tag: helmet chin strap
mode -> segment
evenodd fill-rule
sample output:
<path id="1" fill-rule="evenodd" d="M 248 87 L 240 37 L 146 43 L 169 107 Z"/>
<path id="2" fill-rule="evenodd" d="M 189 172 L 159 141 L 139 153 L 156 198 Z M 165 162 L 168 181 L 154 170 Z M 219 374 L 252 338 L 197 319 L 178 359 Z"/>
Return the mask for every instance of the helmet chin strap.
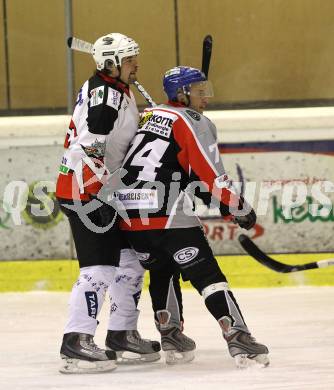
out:
<path id="1" fill-rule="evenodd" d="M 117 56 L 115 56 L 116 64 L 115 64 L 119 72 L 119 76 L 118 78 L 120 77 L 121 71 L 121 65 L 119 59 L 119 57 Z"/>
<path id="2" fill-rule="evenodd" d="M 111 75 L 113 76 L 110 76 L 120 81 L 121 69 L 121 65 L 119 64 L 119 60 L 118 56 L 115 56 L 116 61 L 114 62 L 110 60 L 106 60 L 107 66 L 108 66 L 108 70 L 111 72 L 112 67 L 116 68 L 118 71 L 118 76 Z"/>
<path id="3" fill-rule="evenodd" d="M 124 83 L 124 81 L 122 81 L 120 77 L 121 75 L 121 64 L 120 66 L 118 57 L 115 57 L 117 62 L 115 65 L 114 63 L 110 61 L 112 63 L 108 65 L 110 66 L 114 66 L 118 71 L 118 75 L 117 76 L 113 76 L 111 73 L 111 77 L 112 77 L 121 82 Z M 109 69 L 108 67 L 109 71 L 111 71 L 110 67 Z"/>
<path id="4" fill-rule="evenodd" d="M 119 73 L 119 75 L 115 78 L 122 83 L 127 85 L 129 84 L 128 82 L 124 82 L 120 77 L 121 77 L 121 65 L 119 59 L 119 57 L 117 56 L 115 56 L 116 62 L 116 67 Z"/>
<path id="5" fill-rule="evenodd" d="M 189 86 L 184 86 L 182 87 L 184 98 L 185 96 L 186 102 L 185 104 L 188 108 L 190 105 L 190 91 Z"/>
<path id="6" fill-rule="evenodd" d="M 117 80 L 123 83 L 123 82 L 120 77 L 121 77 L 121 66 L 119 65 L 117 65 L 117 69 L 119 74 L 116 78 Z"/>
<path id="7" fill-rule="evenodd" d="M 181 98 L 177 98 L 176 101 L 183 104 L 187 107 L 189 107 L 190 103 L 190 99 L 188 95 L 184 92 L 186 91 L 182 91 L 182 100 L 179 99 Z"/>

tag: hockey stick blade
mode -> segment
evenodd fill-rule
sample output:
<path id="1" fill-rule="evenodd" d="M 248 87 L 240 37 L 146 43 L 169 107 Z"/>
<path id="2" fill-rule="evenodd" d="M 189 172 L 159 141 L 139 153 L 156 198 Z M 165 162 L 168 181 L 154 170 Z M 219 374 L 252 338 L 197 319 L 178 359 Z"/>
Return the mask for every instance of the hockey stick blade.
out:
<path id="1" fill-rule="evenodd" d="M 202 56 L 202 67 L 201 69 L 204 74 L 205 74 L 206 78 L 208 78 L 209 69 L 210 65 L 212 49 L 212 37 L 211 35 L 207 35 L 204 39 L 203 41 Z"/>
<path id="2" fill-rule="evenodd" d="M 290 265 L 278 262 L 267 255 L 259 248 L 258 248 L 250 238 L 243 234 L 241 234 L 238 239 L 241 245 L 246 252 L 256 260 L 263 265 L 269 268 L 274 271 L 282 273 L 288 273 L 302 271 L 312 269 L 320 268 L 324 268 L 330 266 L 334 266 L 334 258 L 327 259 L 316 262 L 312 262 L 304 264 L 296 265 Z"/>
<path id="3" fill-rule="evenodd" d="M 70 49 L 78 51 L 87 53 L 92 54 L 93 44 L 90 43 L 86 41 L 73 37 L 69 37 L 67 40 L 67 44 Z"/>

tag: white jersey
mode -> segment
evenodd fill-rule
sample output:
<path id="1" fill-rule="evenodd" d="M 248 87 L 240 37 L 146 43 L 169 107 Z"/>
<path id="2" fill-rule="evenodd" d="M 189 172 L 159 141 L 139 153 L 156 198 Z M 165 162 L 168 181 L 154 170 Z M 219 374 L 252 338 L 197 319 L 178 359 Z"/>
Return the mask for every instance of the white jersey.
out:
<path id="1" fill-rule="evenodd" d="M 97 194 L 104 182 L 109 172 L 113 172 L 120 167 L 128 149 L 129 145 L 137 130 L 139 115 L 134 96 L 127 85 L 98 71 L 94 76 L 85 82 L 79 92 L 75 108 L 66 137 L 64 146 L 66 150 L 62 158 L 56 192 L 57 197 L 61 199 L 76 199 L 89 200 L 89 194 Z"/>

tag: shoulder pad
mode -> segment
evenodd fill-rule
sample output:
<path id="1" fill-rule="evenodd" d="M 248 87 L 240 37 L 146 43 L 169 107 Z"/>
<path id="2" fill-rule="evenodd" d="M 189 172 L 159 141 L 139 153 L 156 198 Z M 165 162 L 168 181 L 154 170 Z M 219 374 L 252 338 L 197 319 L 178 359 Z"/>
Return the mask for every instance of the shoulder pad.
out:
<path id="1" fill-rule="evenodd" d="M 191 129 L 198 135 L 207 131 L 208 131 L 208 123 L 205 116 L 187 107 L 178 107 L 174 109 L 182 118 Z"/>

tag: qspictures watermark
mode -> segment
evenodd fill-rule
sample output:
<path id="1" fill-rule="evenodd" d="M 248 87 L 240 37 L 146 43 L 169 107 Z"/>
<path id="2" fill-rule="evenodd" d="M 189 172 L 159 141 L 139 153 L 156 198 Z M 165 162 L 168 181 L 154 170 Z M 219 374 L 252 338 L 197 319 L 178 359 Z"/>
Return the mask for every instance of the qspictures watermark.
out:
<path id="1" fill-rule="evenodd" d="M 263 216 L 267 215 L 274 199 L 277 220 L 292 221 L 296 220 L 296 211 L 303 209 L 310 220 L 327 220 L 333 213 L 333 202 L 329 195 L 334 192 L 334 183 L 327 180 L 317 181 L 311 184 L 307 183 L 303 180 L 296 180 L 286 182 L 261 182 L 233 183 L 231 189 L 237 193 L 239 187 L 244 186 L 244 196 L 247 201 L 254 209 L 258 216 Z M 72 208 L 76 211 L 86 227 L 98 233 L 103 233 L 115 223 L 116 218 L 106 227 L 97 226 L 89 218 L 89 213 L 101 207 L 106 203 L 113 207 L 122 218 L 126 219 L 128 215 L 127 210 L 136 208 L 139 203 L 147 205 L 143 208 L 138 210 L 143 222 L 147 221 L 148 215 L 153 216 L 160 211 L 165 202 L 157 201 L 162 197 L 168 202 L 167 215 L 171 215 L 175 210 L 174 204 L 180 199 L 180 187 L 176 176 L 175 181 L 169 184 L 168 191 L 163 183 L 159 182 L 149 183 L 145 186 L 138 187 L 135 182 L 132 186 L 122 186 L 120 192 L 112 192 L 108 186 L 103 188 L 104 192 L 102 196 L 96 198 L 90 202 L 77 201 Z M 2 195 L 2 208 L 6 216 L 6 227 L 9 217 L 15 226 L 21 226 L 27 219 L 27 215 L 36 220 L 54 222 L 61 214 L 54 194 L 56 186 L 53 181 L 39 181 L 29 185 L 24 181 L 12 181 L 6 185 Z M 187 195 L 183 197 L 183 212 L 187 215 L 193 215 L 202 216 L 204 210 L 208 210 L 207 206 L 192 204 L 195 188 L 205 192 L 205 187 L 202 182 L 191 182 L 191 191 L 184 191 Z M 218 200 L 221 194 L 217 190 L 208 209 L 217 212 Z"/>
<path id="2" fill-rule="evenodd" d="M 59 223 L 63 219 L 63 215 L 61 211 L 55 195 L 55 183 L 51 181 L 36 181 L 29 184 L 23 181 L 12 181 L 5 187 L 0 207 L 2 212 L 0 215 L 4 217 L 0 221 L 0 226 L 9 229 L 9 221 L 17 227 L 25 223 L 40 229 L 46 229 L 51 228 Z"/>

